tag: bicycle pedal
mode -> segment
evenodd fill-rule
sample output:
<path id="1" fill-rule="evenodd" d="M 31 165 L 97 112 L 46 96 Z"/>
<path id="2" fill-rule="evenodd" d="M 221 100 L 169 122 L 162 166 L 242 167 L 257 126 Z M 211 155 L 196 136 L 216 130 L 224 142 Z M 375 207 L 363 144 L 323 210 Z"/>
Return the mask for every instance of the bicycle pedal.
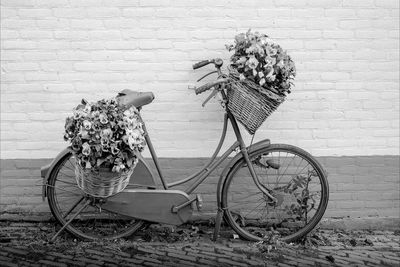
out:
<path id="1" fill-rule="evenodd" d="M 197 209 L 200 211 L 202 208 L 203 204 L 203 200 L 200 194 L 197 194 L 196 197 L 196 201 L 197 199 L 196 203 Z"/>

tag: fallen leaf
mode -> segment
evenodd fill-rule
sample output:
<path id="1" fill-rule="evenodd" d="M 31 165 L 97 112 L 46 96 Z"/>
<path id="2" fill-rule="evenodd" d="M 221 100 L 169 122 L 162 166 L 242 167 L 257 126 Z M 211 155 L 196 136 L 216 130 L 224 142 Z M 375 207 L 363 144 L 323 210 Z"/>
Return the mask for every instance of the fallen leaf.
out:
<path id="1" fill-rule="evenodd" d="M 330 255 L 326 256 L 326 259 L 331 262 L 334 263 L 335 261 L 334 257 Z"/>
<path id="2" fill-rule="evenodd" d="M 365 244 L 366 244 L 370 246 L 373 246 L 373 242 L 369 239 L 366 239 L 364 240 Z"/>
<path id="3" fill-rule="evenodd" d="M 355 239 L 351 239 L 349 242 L 352 246 L 356 246 L 357 245 L 357 241 Z"/>

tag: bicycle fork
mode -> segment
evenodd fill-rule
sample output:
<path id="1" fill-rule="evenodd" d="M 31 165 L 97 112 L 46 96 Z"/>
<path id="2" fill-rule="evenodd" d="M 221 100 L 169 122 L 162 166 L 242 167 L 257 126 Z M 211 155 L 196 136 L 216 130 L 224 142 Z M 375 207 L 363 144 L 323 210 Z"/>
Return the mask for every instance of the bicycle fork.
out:
<path id="1" fill-rule="evenodd" d="M 240 150 L 243 157 L 246 163 L 253 180 L 256 185 L 264 195 L 268 197 L 272 202 L 276 203 L 277 199 L 271 195 L 271 190 L 260 183 L 259 179 L 255 171 L 251 161 L 245 144 L 242 137 L 236 121 L 231 113 L 228 111 L 227 113 L 230 120 L 236 136 L 239 143 Z M 218 237 L 224 211 L 221 206 L 221 200 L 219 196 L 219 189 L 218 187 L 217 200 L 218 209 L 215 221 L 215 226 L 213 240 L 216 241 Z"/>
<path id="2" fill-rule="evenodd" d="M 251 161 L 245 144 L 242 137 L 236 121 L 233 116 L 230 112 L 228 112 L 228 116 L 230 120 L 236 136 L 239 143 L 241 153 L 247 165 L 254 182 L 259 189 L 269 198 L 274 202 L 278 201 L 277 200 L 277 199 L 270 194 L 271 190 L 261 184 L 255 171 Z"/>

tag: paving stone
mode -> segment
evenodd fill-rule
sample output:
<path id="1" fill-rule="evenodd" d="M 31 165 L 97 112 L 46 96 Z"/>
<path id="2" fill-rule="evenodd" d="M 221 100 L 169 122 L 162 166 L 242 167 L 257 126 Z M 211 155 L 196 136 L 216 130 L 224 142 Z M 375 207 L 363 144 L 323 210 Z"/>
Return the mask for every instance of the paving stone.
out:
<path id="1" fill-rule="evenodd" d="M 114 251 L 114 254 L 118 255 L 122 257 L 129 257 L 127 258 L 131 257 L 131 254 L 125 252 L 119 251 Z"/>
<path id="2" fill-rule="evenodd" d="M 12 255 L 11 257 L 1 256 L 0 254 L 0 262 L 5 261 L 12 261 Z"/>
<path id="3" fill-rule="evenodd" d="M 245 263 L 240 263 L 240 262 L 229 259 L 223 258 L 218 258 L 217 261 L 221 263 L 225 263 L 231 266 L 242 266 L 244 267 L 249 266 Z"/>
<path id="4" fill-rule="evenodd" d="M 199 258 L 198 261 L 199 263 L 204 264 L 206 265 L 204 266 L 218 266 L 218 262 L 216 260 L 214 261 L 210 259 L 204 258 Z"/>
<path id="5" fill-rule="evenodd" d="M 207 257 L 216 258 L 221 254 L 219 254 L 214 252 L 204 251 L 200 251 L 200 254 L 203 255 L 207 255 Z"/>
<path id="6" fill-rule="evenodd" d="M 67 267 L 67 265 L 63 263 L 56 262 L 47 260 L 39 260 L 38 262 L 43 264 L 46 265 L 60 267 Z"/>
<path id="7" fill-rule="evenodd" d="M 383 257 L 388 259 L 400 261 L 400 252 L 398 256 L 395 256 L 385 253 L 384 252 Z"/>
<path id="8" fill-rule="evenodd" d="M 0 249 L 0 256 L 7 256 L 8 254 L 8 252 L 6 251 L 1 251 L 1 247 Z"/>
<path id="9" fill-rule="evenodd" d="M 170 253 L 174 253 L 179 254 L 186 255 L 186 251 L 177 249 L 175 248 L 164 248 L 166 249 L 162 249 L 166 252 L 168 253 L 166 254 Z"/>
<path id="10" fill-rule="evenodd" d="M 160 264 L 151 262 L 144 262 L 143 265 L 144 266 L 158 267 L 161 266 Z"/>
<path id="11" fill-rule="evenodd" d="M 252 266 L 260 266 L 260 263 L 261 262 L 252 260 L 246 259 L 243 261 L 251 265 Z"/>
<path id="12" fill-rule="evenodd" d="M 2 248 L 2 249 L 10 253 L 15 254 L 21 255 L 24 256 L 30 253 L 29 252 L 29 251 L 19 249 L 10 247 L 6 247 Z"/>
<path id="13" fill-rule="evenodd" d="M 0 261 L 0 266 L 9 267 L 18 267 L 18 264 L 10 262 L 4 261 L 6 262 Z"/>
<path id="14" fill-rule="evenodd" d="M 125 261 L 131 264 L 140 264 L 144 262 L 143 259 L 137 259 L 129 258 L 125 258 L 118 256 L 116 256 L 116 260 L 117 258 L 120 262 L 124 262 Z"/>
<path id="15" fill-rule="evenodd" d="M 75 258 L 75 260 L 80 261 L 82 261 L 86 263 L 91 264 L 101 265 L 105 262 L 101 261 L 90 259 L 86 257 L 77 257 L 79 258 Z"/>
<path id="16" fill-rule="evenodd" d="M 135 255 L 134 258 L 136 259 L 143 260 L 143 262 L 151 262 L 160 264 L 162 262 L 160 261 L 155 259 L 150 256 L 143 256 Z"/>
<path id="17" fill-rule="evenodd" d="M 392 260 L 385 258 L 381 259 L 381 261 L 382 263 L 387 265 L 396 266 L 396 265 L 399 266 L 400 262 L 400 261 L 396 260 Z"/>
<path id="18" fill-rule="evenodd" d="M 307 260 L 304 260 L 303 258 L 288 256 L 289 255 L 284 255 L 283 257 L 288 259 L 294 262 L 298 262 L 298 263 L 306 266 L 310 266 L 311 264 L 311 266 L 315 265 L 311 262 Z"/>
<path id="19" fill-rule="evenodd" d="M 73 256 L 62 253 L 56 252 L 48 252 L 48 254 L 55 257 L 59 257 L 69 259 L 73 259 Z"/>
<path id="20" fill-rule="evenodd" d="M 69 266 L 85 266 L 85 263 L 84 262 L 76 261 L 68 259 L 61 259 L 58 261 L 66 263 Z"/>
<path id="21" fill-rule="evenodd" d="M 103 251 L 99 251 L 92 249 L 86 249 L 86 251 L 85 249 L 86 253 L 95 254 L 101 256 L 108 257 L 110 257 L 114 254 Z"/>
<path id="22" fill-rule="evenodd" d="M 181 259 L 191 261 L 196 261 L 196 258 L 192 256 L 188 255 L 186 255 L 175 253 L 168 252 L 167 255 L 167 256 Z"/>

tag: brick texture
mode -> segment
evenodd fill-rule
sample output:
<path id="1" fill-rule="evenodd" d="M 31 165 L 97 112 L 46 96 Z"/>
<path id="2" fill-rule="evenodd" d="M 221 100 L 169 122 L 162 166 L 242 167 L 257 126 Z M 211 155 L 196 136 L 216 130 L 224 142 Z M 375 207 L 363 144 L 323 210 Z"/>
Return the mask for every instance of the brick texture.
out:
<path id="1" fill-rule="evenodd" d="M 346 218 L 350 219 L 363 218 L 399 218 L 400 189 L 399 178 L 400 169 L 399 164 L 400 158 L 396 156 L 372 156 L 356 157 L 319 157 L 318 159 L 324 166 L 328 174 L 328 179 L 330 187 L 330 200 L 325 215 L 325 219 L 333 219 Z M 29 214 L 30 218 L 45 219 L 51 217 L 47 202 L 42 202 L 41 189 L 40 166 L 47 164 L 50 159 L 14 159 L 1 160 L 0 188 L 0 214 Z M 161 158 L 160 163 L 168 183 L 190 175 L 201 168 L 207 161 L 203 158 Z M 215 213 L 216 209 L 216 185 L 223 168 L 220 167 L 198 187 L 194 193 L 200 193 L 204 201 L 200 216 Z M 148 159 L 154 174 L 157 174 L 153 163 Z M 176 189 L 183 189 L 186 187 L 182 186 Z M 157 178 L 158 185 L 161 184 Z"/>
<path id="2" fill-rule="evenodd" d="M 228 60 L 229 54 L 224 48 L 225 43 L 231 43 L 235 34 L 251 28 L 270 35 L 289 51 L 297 64 L 296 87 L 286 101 L 261 128 L 255 139 L 270 138 L 275 142 L 301 146 L 318 156 L 399 155 L 399 4 L 398 0 L 378 1 L 341 0 L 329 1 L 210 1 L 206 0 L 188 1 L 67 1 L 3 0 L 1 6 L 1 159 L 53 158 L 66 144 L 62 140 L 64 119 L 83 97 L 92 100 L 114 96 L 121 89 L 127 88 L 154 92 L 156 96 L 154 103 L 144 108 L 143 114 L 160 156 L 167 157 L 204 157 L 215 146 L 222 119 L 222 111 L 216 100 L 204 109 L 199 106 L 204 96 L 199 97 L 186 87 L 212 68 L 192 71 L 191 65 L 200 60 L 216 57 Z"/>

